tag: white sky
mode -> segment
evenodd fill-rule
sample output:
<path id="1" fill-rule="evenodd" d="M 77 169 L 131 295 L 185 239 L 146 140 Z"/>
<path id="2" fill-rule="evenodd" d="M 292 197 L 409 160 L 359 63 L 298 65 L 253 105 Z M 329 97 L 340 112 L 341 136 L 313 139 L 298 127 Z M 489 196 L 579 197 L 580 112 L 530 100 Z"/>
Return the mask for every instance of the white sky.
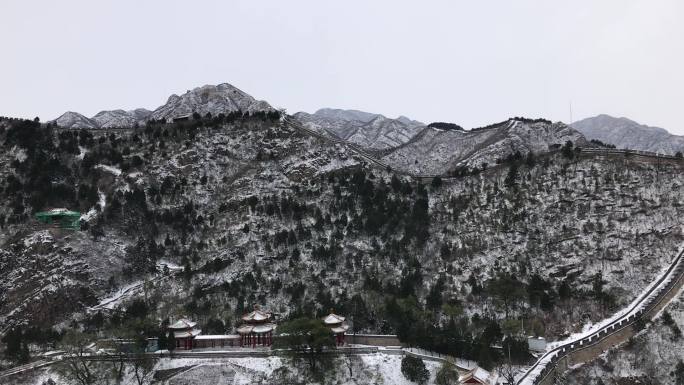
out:
<path id="1" fill-rule="evenodd" d="M 0 115 L 53 119 L 69 109 L 91 116 L 103 109 L 157 108 L 169 95 L 202 85 L 227 82 L 292 113 L 302 110 L 312 112 L 322 107 L 354 108 L 391 116 L 403 115 L 426 122 L 451 121 L 468 128 L 500 121 L 512 116 L 544 117 L 568 122 L 571 100 L 574 120 L 602 113 L 623 116 L 684 135 L 684 21 L 684 0 L 637 0 L 395 1 L 279 1 L 148 1 L 2 0 L 0 7 Z"/>

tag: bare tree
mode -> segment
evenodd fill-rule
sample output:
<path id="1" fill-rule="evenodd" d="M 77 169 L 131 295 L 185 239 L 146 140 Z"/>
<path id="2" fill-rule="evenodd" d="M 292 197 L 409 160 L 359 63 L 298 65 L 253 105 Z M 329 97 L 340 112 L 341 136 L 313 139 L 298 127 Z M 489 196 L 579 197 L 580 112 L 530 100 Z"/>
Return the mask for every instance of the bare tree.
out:
<path id="1" fill-rule="evenodd" d="M 359 360 L 358 356 L 353 354 L 351 349 L 348 347 L 345 348 L 344 359 L 344 363 L 347 368 L 349 372 L 349 376 L 352 380 L 353 378 L 353 370 L 354 366 L 358 364 Z"/>
<path id="2" fill-rule="evenodd" d="M 138 385 L 144 385 L 150 382 L 150 374 L 152 373 L 156 363 L 156 359 L 154 357 L 147 355 L 143 353 L 139 353 L 132 357 L 131 364 L 133 368 L 133 372 L 136 379 Z"/>
<path id="3" fill-rule="evenodd" d="M 93 340 L 92 336 L 75 330 L 70 330 L 63 336 L 61 347 L 65 352 L 63 363 L 56 368 L 61 375 L 69 384 L 84 385 L 105 385 L 109 383 L 109 374 L 105 363 L 96 361 L 90 359 L 91 353 L 90 346 Z"/>
<path id="4" fill-rule="evenodd" d="M 515 384 L 515 374 L 516 370 L 510 362 L 506 362 L 501 364 L 498 369 L 500 375 L 504 380 L 504 384 L 510 385 Z"/>
<path id="5" fill-rule="evenodd" d="M 114 350 L 114 372 L 118 383 L 123 379 L 127 357 L 125 356 L 130 350 L 130 341 L 133 335 L 127 327 L 120 327 L 114 330 L 112 338 L 112 342 Z"/>

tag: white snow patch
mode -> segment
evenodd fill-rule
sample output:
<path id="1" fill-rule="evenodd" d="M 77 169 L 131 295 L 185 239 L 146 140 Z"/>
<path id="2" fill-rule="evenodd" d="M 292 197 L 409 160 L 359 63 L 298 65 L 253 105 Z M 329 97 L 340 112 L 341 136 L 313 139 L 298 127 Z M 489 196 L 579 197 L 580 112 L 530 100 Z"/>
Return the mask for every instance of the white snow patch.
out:
<path id="1" fill-rule="evenodd" d="M 121 175 L 122 171 L 118 168 L 109 165 L 99 164 L 94 167 L 105 171 L 109 172 L 118 177 L 119 176 Z"/>
<path id="2" fill-rule="evenodd" d="M 14 146 L 11 150 L 10 152 L 14 157 L 17 161 L 21 163 L 25 161 L 27 158 L 26 150 L 20 147 L 16 146 Z"/>
<path id="3" fill-rule="evenodd" d="M 75 157 L 78 159 L 83 160 L 84 156 L 88 153 L 88 150 L 85 148 L 79 145 L 79 154 Z"/>
<path id="4" fill-rule="evenodd" d="M 82 215 L 81 214 L 80 220 L 82 220 L 86 222 L 88 222 L 97 216 L 98 212 L 98 210 L 94 207 L 93 207 L 86 213 Z M 104 193 L 103 193 L 98 189 L 99 200 L 98 203 L 100 207 L 100 211 L 103 210 L 106 204 L 106 197 Z"/>
<path id="5" fill-rule="evenodd" d="M 29 247 L 35 244 L 39 244 L 50 243 L 53 241 L 53 237 L 48 230 L 44 230 L 35 233 L 25 239 L 24 240 L 24 246 Z"/>

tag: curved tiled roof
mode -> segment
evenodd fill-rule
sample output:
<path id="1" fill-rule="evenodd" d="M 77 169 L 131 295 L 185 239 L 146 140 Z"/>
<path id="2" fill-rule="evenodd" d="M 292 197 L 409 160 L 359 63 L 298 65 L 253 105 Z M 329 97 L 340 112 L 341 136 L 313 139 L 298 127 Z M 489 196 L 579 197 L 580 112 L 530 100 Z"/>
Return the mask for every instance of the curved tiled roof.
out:
<path id="1" fill-rule="evenodd" d="M 255 310 L 251 312 L 242 316 L 242 320 L 246 322 L 260 322 L 269 320 L 271 317 L 271 313 L 267 313 L 259 310 Z"/>
<path id="2" fill-rule="evenodd" d="M 329 315 L 324 318 L 323 317 L 323 322 L 327 325 L 332 325 L 339 324 L 345 321 L 346 318 L 342 316 L 337 315 L 333 313 L 330 313 Z"/>
<path id="3" fill-rule="evenodd" d="M 197 324 L 196 322 L 191 321 L 187 319 L 180 319 L 174 323 L 173 324 L 168 326 L 169 329 L 181 329 L 179 330 L 186 329 L 190 329 L 194 328 Z"/>
<path id="4" fill-rule="evenodd" d="M 276 325 L 272 323 L 265 323 L 267 324 L 252 325 L 248 324 L 242 325 L 237 328 L 237 333 L 242 334 L 247 334 L 254 333 L 261 334 L 273 331 L 276 327 Z"/>

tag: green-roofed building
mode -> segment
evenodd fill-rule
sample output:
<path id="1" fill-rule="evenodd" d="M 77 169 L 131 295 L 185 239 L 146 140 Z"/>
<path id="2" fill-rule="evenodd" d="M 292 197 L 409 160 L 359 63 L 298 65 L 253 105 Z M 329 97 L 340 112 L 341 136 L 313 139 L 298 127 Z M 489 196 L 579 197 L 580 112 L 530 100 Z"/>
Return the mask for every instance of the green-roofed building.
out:
<path id="1" fill-rule="evenodd" d="M 37 220 L 42 223 L 47 225 L 63 229 L 80 230 L 80 219 L 81 215 L 80 212 L 73 211 L 63 208 L 57 208 L 46 211 L 37 213 L 36 216 Z"/>

